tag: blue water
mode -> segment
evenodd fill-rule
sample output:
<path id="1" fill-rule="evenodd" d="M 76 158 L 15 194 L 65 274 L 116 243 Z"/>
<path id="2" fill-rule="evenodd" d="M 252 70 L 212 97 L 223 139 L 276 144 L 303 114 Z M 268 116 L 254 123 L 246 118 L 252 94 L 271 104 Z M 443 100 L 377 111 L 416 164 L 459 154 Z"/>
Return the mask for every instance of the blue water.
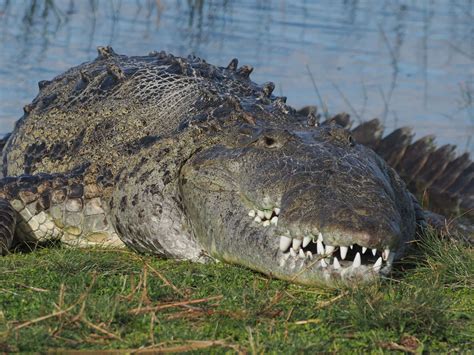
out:
<path id="1" fill-rule="evenodd" d="M 275 81 L 277 94 L 288 96 L 288 102 L 295 107 L 311 104 L 321 105 L 315 86 L 329 112 L 346 111 L 358 121 L 380 117 L 388 129 L 408 125 L 415 129 L 417 136 L 435 134 L 440 144 L 452 143 L 458 145 L 460 151 L 474 152 L 474 142 L 470 142 L 474 131 L 474 2 L 470 0 L 448 1 L 392 1 L 370 0 L 216 1 L 200 0 L 174 1 L 146 0 L 16 1 L 0 0 L 0 133 L 12 130 L 14 121 L 22 115 L 22 107 L 35 97 L 39 80 L 50 79 L 70 67 L 95 58 L 97 45 L 112 45 L 118 53 L 138 55 L 154 50 L 164 50 L 183 56 L 193 53 L 214 64 L 225 65 L 234 57 L 238 57 L 241 63 L 256 67 L 252 77 L 256 82 Z"/>

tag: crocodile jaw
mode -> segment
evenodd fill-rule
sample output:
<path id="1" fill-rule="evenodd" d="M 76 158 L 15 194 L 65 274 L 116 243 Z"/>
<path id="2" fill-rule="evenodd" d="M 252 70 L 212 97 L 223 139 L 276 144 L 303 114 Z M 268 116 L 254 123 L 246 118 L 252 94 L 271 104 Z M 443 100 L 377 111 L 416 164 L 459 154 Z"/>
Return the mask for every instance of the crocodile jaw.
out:
<path id="1" fill-rule="evenodd" d="M 334 242 L 338 239 L 328 230 L 324 234 L 316 228 L 305 236 L 291 237 L 289 231 L 281 233 L 280 237 L 270 239 L 269 243 L 277 251 L 276 256 L 280 267 L 286 272 L 281 275 L 285 278 L 286 273 L 296 273 L 290 279 L 300 279 L 304 284 L 306 271 L 317 269 L 322 276 L 324 280 L 339 280 L 364 279 L 369 280 L 389 273 L 396 255 L 396 251 L 391 251 L 389 247 L 381 248 L 365 246 L 361 236 L 347 234 L 345 243 Z M 270 211 L 252 210 L 248 212 L 249 218 L 262 229 L 269 228 L 270 234 L 278 234 L 278 225 L 281 209 L 277 207 Z M 326 234 L 326 242 L 324 236 Z"/>
<path id="2" fill-rule="evenodd" d="M 231 263 L 242 265 L 274 277 L 305 284 L 322 284 L 330 286 L 342 283 L 352 284 L 374 279 L 389 272 L 394 260 L 404 254 L 407 244 L 415 235 L 415 214 L 412 200 L 403 183 L 374 152 L 361 146 L 333 140 L 334 133 L 290 131 L 286 128 L 257 132 L 250 142 L 237 143 L 233 132 L 226 141 L 203 150 L 188 160 L 181 170 L 179 183 L 182 201 L 196 240 L 213 257 Z"/>

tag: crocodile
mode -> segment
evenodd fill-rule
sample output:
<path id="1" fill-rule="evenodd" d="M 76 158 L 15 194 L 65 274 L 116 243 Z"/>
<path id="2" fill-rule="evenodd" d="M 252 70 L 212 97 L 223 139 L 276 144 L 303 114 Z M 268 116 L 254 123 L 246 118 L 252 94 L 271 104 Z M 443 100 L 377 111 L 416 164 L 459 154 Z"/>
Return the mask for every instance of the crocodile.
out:
<path id="1" fill-rule="evenodd" d="M 411 144 L 411 134 L 402 128 L 382 139 L 380 121 L 370 121 L 351 130 L 349 115 L 340 114 L 322 121 L 313 107 L 297 110 L 286 104 L 286 98 L 275 96 L 273 82 L 257 85 L 249 78 L 253 68 L 233 59 L 227 67 L 217 67 L 195 56 L 183 58 L 156 51 L 143 56 L 118 55 L 111 47 L 98 47 L 98 58 L 74 67 L 50 81 L 39 81 L 39 95 L 24 108 L 24 114 L 17 122 L 3 149 L 2 169 L 3 177 L 0 181 L 0 241 L 2 254 L 7 254 L 19 245 L 58 240 L 68 246 L 126 246 L 138 252 L 199 262 L 221 261 L 244 266 L 273 277 L 309 285 L 355 284 L 375 280 L 390 272 L 394 262 L 407 253 L 419 227 L 425 226 L 426 216 L 413 194 L 428 187 L 448 195 L 452 204 L 463 207 L 472 203 L 472 164 L 468 156 L 452 157 L 452 149 L 434 149 L 429 138 Z M 437 173 L 426 179 L 413 179 L 407 183 L 415 186 L 411 193 L 401 177 L 374 149 L 402 173 L 426 177 L 433 168 L 429 160 L 439 163 Z"/>

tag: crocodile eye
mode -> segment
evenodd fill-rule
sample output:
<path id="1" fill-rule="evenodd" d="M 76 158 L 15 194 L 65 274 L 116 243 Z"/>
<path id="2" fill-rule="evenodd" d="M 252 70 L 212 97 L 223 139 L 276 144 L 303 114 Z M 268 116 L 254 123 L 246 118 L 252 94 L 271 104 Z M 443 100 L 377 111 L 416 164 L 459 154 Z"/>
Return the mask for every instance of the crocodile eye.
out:
<path id="1" fill-rule="evenodd" d="M 265 146 L 271 148 L 276 146 L 276 142 L 274 138 L 266 136 L 263 139 Z"/>

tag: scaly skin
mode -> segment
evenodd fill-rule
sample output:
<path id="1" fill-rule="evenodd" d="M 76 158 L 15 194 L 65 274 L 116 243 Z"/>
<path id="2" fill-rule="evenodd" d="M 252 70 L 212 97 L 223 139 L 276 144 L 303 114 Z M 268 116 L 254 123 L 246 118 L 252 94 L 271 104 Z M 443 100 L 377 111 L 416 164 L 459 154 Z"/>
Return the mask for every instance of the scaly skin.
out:
<path id="1" fill-rule="evenodd" d="M 23 242 L 58 238 L 70 244 L 124 244 L 138 251 L 197 261 L 216 259 L 245 266 L 276 277 L 301 283 L 333 285 L 371 280 L 390 270 L 393 260 L 404 255 L 409 242 L 414 240 L 416 225 L 424 217 L 415 200 L 395 171 L 370 149 L 354 141 L 350 132 L 337 124 L 337 117 L 318 126 L 315 113 L 303 114 L 286 105 L 284 99 L 272 95 L 273 83 L 258 85 L 249 80 L 250 66 L 238 67 L 235 59 L 226 68 L 218 68 L 194 57 L 185 59 L 157 52 L 141 57 L 129 57 L 115 54 L 111 48 L 99 48 L 99 58 L 71 69 L 50 82 L 40 82 L 40 93 L 18 122 L 3 151 L 3 172 L 5 177 L 0 184 L 0 239 L 4 252 Z"/>

